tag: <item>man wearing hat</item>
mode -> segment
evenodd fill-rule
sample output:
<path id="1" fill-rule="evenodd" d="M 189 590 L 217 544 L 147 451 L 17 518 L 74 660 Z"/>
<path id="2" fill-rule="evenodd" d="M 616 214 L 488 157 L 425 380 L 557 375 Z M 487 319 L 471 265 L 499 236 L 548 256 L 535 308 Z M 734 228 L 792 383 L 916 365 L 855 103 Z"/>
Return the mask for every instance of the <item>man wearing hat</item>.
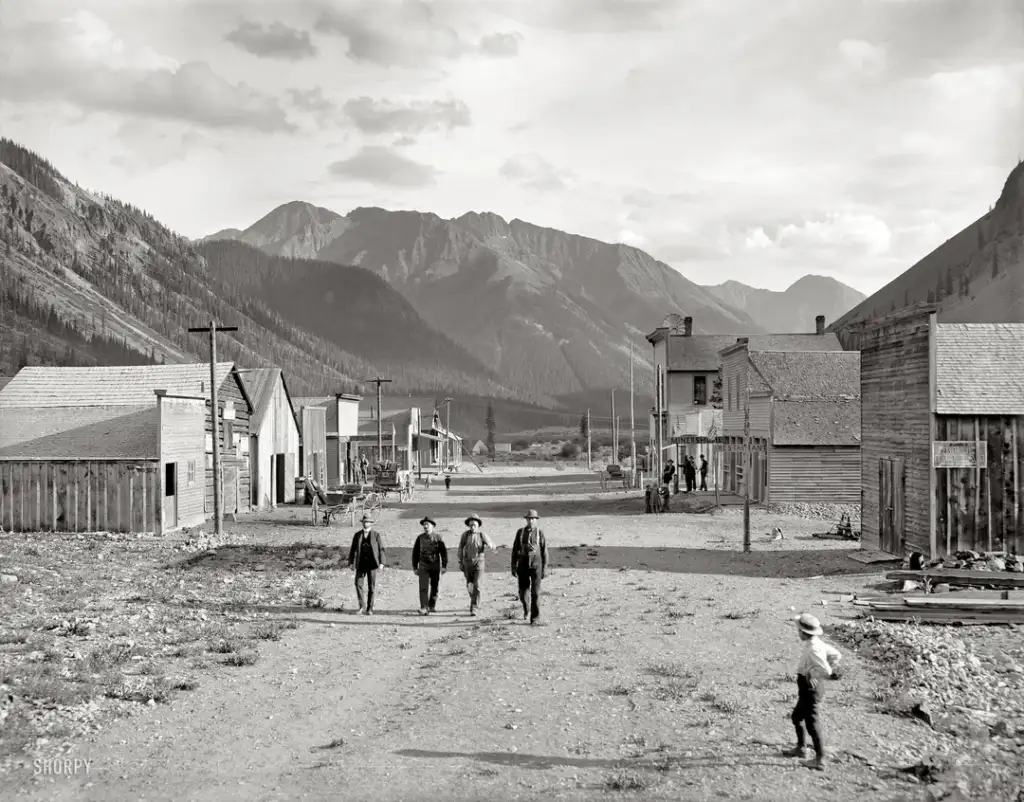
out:
<path id="1" fill-rule="evenodd" d="M 448 554 L 446 546 L 441 535 L 435 532 L 436 523 L 430 516 L 426 516 L 419 521 L 424 530 L 417 538 L 412 549 L 412 565 L 419 578 L 420 614 L 424 615 L 435 611 L 441 574 L 447 571 Z"/>
<path id="2" fill-rule="evenodd" d="M 536 509 L 530 509 L 525 516 L 527 525 L 517 530 L 513 544 L 511 567 L 512 575 L 518 578 L 519 594 L 524 614 L 524 621 L 528 616 L 531 624 L 537 623 L 540 617 L 539 598 L 541 583 L 545 575 L 547 559 L 546 540 L 543 531 L 536 525 L 539 518 Z M 530 596 L 530 605 L 526 605 L 528 592 Z"/>
<path id="3" fill-rule="evenodd" d="M 785 752 L 788 757 L 807 758 L 805 726 L 815 752 L 814 768 L 823 770 L 827 758 L 824 747 L 819 719 L 819 708 L 824 692 L 823 681 L 835 676 L 835 664 L 841 660 L 841 652 L 819 638 L 824 633 L 816 616 L 805 613 L 795 618 L 802 647 L 797 669 L 798 699 L 791 717 L 797 734 L 797 746 Z"/>
<path id="4" fill-rule="evenodd" d="M 486 534 L 481 531 L 482 519 L 475 514 L 471 514 L 464 522 L 468 528 L 462 535 L 458 549 L 459 565 L 467 584 L 467 588 L 470 595 L 470 615 L 475 616 L 480 601 L 481 585 L 485 571 L 485 551 L 487 547 L 493 551 L 496 547 Z"/>
<path id="5" fill-rule="evenodd" d="M 361 520 L 362 528 L 354 534 L 348 559 L 348 567 L 355 567 L 355 583 L 360 613 L 373 614 L 377 570 L 386 566 L 386 555 L 381 535 L 372 528 L 372 517 L 365 513 Z M 364 581 L 369 587 L 364 595 Z"/>

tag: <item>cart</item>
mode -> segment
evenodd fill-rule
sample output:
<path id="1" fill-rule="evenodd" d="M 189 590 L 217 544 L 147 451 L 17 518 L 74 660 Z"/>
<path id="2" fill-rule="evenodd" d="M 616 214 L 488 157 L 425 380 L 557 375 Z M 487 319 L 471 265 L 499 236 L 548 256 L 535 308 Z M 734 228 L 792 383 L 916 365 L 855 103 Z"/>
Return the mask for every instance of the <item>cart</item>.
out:
<path id="1" fill-rule="evenodd" d="M 412 472 L 393 469 L 379 469 L 374 478 L 373 491 L 386 499 L 390 493 L 398 493 L 400 502 L 412 499 L 414 493 L 412 477 Z"/>
<path id="2" fill-rule="evenodd" d="M 350 497 L 337 504 L 323 503 L 315 495 L 312 507 L 312 523 L 313 527 L 321 525 L 329 526 L 333 517 L 340 515 L 349 517 L 351 526 L 356 525 L 357 517 L 361 520 L 364 515 L 369 515 L 371 523 L 375 523 L 379 518 L 383 508 L 383 498 L 380 494 L 373 492 Z"/>
<path id="3" fill-rule="evenodd" d="M 825 532 L 817 533 L 813 533 L 812 536 L 820 539 L 833 539 L 859 541 L 861 537 L 861 531 L 853 529 L 848 513 L 843 513 L 838 524 L 834 524 Z"/>

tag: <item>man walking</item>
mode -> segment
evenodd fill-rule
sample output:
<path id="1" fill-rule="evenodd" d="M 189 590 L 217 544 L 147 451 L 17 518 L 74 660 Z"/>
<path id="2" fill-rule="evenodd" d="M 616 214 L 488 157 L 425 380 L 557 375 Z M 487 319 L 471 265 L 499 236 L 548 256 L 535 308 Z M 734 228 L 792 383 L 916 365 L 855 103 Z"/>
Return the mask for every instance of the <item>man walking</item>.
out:
<path id="1" fill-rule="evenodd" d="M 707 476 L 709 468 L 707 459 L 704 454 L 700 454 L 700 490 L 705 492 L 708 490 L 707 481 Z"/>
<path id="2" fill-rule="evenodd" d="M 470 598 L 470 615 L 475 617 L 480 603 L 481 587 L 485 571 L 485 550 L 489 547 L 492 551 L 497 548 L 487 535 L 481 531 L 482 521 L 479 516 L 472 514 L 465 521 L 468 528 L 463 534 L 459 544 L 458 555 L 460 568 L 465 578 Z"/>
<path id="3" fill-rule="evenodd" d="M 420 522 L 423 530 L 414 543 L 412 554 L 413 571 L 419 576 L 420 616 L 435 611 L 441 575 L 446 572 L 448 560 L 447 549 L 442 537 L 435 532 L 436 522 L 427 515 Z"/>
<path id="4" fill-rule="evenodd" d="M 526 526 L 517 530 L 513 544 L 511 568 L 512 575 L 518 578 L 519 595 L 525 619 L 529 618 L 531 624 L 537 624 L 540 617 L 539 599 L 541 584 L 546 572 L 547 555 L 545 534 L 537 525 L 539 518 L 537 510 L 531 509 L 526 514 Z M 530 597 L 529 607 L 527 601 L 527 593 Z"/>
<path id="5" fill-rule="evenodd" d="M 386 555 L 381 535 L 371 527 L 372 519 L 367 513 L 361 519 L 362 528 L 353 537 L 348 558 L 348 567 L 355 567 L 355 584 L 360 614 L 373 615 L 377 569 L 386 567 Z M 364 594 L 364 584 L 368 585 Z"/>

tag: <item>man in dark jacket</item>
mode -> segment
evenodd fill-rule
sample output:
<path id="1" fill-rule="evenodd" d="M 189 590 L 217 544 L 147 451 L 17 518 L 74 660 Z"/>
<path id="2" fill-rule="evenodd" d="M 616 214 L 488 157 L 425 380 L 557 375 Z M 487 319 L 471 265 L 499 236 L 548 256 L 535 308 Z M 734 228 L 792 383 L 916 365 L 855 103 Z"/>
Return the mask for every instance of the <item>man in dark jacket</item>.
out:
<path id="1" fill-rule="evenodd" d="M 377 570 L 386 566 L 386 555 L 381 535 L 371 528 L 372 518 L 365 513 L 361 520 L 362 528 L 355 533 L 351 544 L 347 566 L 355 568 L 355 584 L 360 612 L 369 615 L 373 614 Z M 364 595 L 364 583 L 368 584 L 367 591 Z"/>
<path id="2" fill-rule="evenodd" d="M 483 520 L 478 516 L 472 513 L 465 521 L 468 528 L 462 535 L 458 549 L 459 566 L 465 578 L 470 597 L 470 615 L 475 616 L 480 603 L 481 593 L 481 586 L 486 569 L 485 562 L 485 552 L 488 548 L 493 551 L 497 548 L 487 535 L 481 529 Z"/>
<path id="3" fill-rule="evenodd" d="M 526 514 L 526 526 L 517 530 L 512 549 L 511 573 L 518 579 L 519 595 L 524 614 L 524 621 L 528 616 L 531 624 L 537 624 L 540 617 L 539 598 L 542 581 L 546 573 L 547 554 L 545 534 L 537 525 L 539 518 L 537 510 L 531 509 Z M 527 604 L 527 593 L 531 596 L 529 606 Z"/>
<path id="4" fill-rule="evenodd" d="M 704 454 L 700 454 L 700 464 L 699 468 L 700 476 L 700 490 L 705 492 L 708 490 L 707 481 L 707 476 L 709 468 L 708 462 Z"/>
<path id="5" fill-rule="evenodd" d="M 419 578 L 420 616 L 435 611 L 438 594 L 440 577 L 447 569 L 448 556 L 446 546 L 441 535 L 435 532 L 436 522 L 427 515 L 420 522 L 423 530 L 414 543 L 412 554 L 412 565 Z"/>

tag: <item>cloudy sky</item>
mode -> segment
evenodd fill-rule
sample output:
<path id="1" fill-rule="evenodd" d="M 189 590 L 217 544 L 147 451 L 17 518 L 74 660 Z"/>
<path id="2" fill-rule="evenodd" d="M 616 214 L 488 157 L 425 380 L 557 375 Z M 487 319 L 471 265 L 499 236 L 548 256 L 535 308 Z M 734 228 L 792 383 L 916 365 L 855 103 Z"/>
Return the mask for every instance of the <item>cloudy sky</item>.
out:
<path id="1" fill-rule="evenodd" d="M 870 293 L 989 209 L 1024 149 L 1024 0 L 266 0 L 0 0 L 0 132 L 42 153 L 71 179 L 142 207 L 187 236 L 198 237 L 225 227 L 245 227 L 281 203 L 299 198 L 344 213 L 357 206 L 416 209 L 453 217 L 474 209 L 643 248 L 701 284 L 731 279 L 780 290 L 807 272 L 830 275 Z"/>

